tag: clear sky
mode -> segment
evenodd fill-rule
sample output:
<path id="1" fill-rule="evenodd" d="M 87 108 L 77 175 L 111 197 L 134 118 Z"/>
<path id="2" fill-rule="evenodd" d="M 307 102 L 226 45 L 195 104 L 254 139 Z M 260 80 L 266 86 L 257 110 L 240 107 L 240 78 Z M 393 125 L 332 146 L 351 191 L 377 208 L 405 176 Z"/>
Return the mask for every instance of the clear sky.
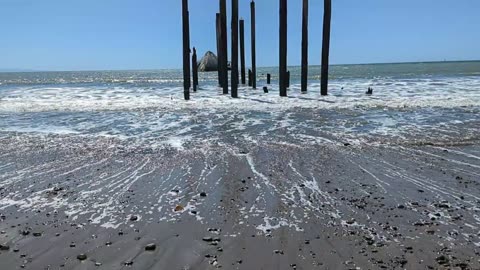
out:
<path id="1" fill-rule="evenodd" d="M 0 69 L 61 70 L 136 69 L 181 68 L 181 0 L 0 0 Z M 480 59 L 480 0 L 333 0 L 331 59 L 332 64 L 420 61 L 466 60 Z M 259 66 L 276 66 L 278 62 L 278 0 L 257 0 L 257 61 Z M 218 10 L 218 0 L 190 0 L 191 44 L 196 47 L 201 57 L 208 49 L 216 52 L 215 29 L 215 14 Z M 301 29 L 301 0 L 289 0 L 288 5 L 289 11 L 288 38 L 288 65 L 298 65 L 300 61 Z M 310 64 L 320 64 L 323 5 L 323 0 L 310 0 Z M 250 43 L 250 23 L 249 0 L 240 0 L 240 16 L 246 20 L 246 43 Z M 250 65 L 250 46 L 246 45 L 247 51 L 247 65 Z"/>

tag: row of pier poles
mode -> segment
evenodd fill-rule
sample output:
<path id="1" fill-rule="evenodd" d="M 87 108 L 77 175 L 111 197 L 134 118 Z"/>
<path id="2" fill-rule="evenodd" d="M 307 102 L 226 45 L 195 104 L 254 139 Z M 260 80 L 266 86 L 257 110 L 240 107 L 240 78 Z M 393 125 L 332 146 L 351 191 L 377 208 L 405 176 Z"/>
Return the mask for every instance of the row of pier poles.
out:
<path id="1" fill-rule="evenodd" d="M 197 55 L 195 47 L 193 47 L 192 62 L 193 81 L 193 91 L 195 92 L 197 91 L 198 83 L 198 68 L 197 59 Z"/>
<path id="2" fill-rule="evenodd" d="M 330 40 L 331 18 L 331 0 L 324 0 L 324 11 L 323 30 L 322 53 L 321 79 L 321 95 L 328 95 L 328 85 L 329 63 L 329 58 Z"/>
<path id="3" fill-rule="evenodd" d="M 302 28 L 302 40 L 301 69 L 301 91 L 303 92 L 307 92 L 308 74 L 308 18 L 309 0 L 303 0 L 303 5 Z"/>
<path id="4" fill-rule="evenodd" d="M 246 76 L 245 71 L 246 73 L 245 60 L 245 54 L 244 35 L 244 20 L 242 19 L 240 19 L 240 52 L 241 72 L 241 84 L 244 85 L 246 84 Z"/>
<path id="5" fill-rule="evenodd" d="M 280 96 L 287 96 L 287 78 L 286 80 L 287 72 L 287 0 L 280 0 L 280 18 L 279 23 L 280 21 L 279 36 L 280 36 L 279 41 L 279 88 Z"/>
<path id="6" fill-rule="evenodd" d="M 252 83 L 251 85 L 253 89 L 256 89 L 256 73 L 257 75 L 256 68 L 256 21 L 255 2 L 252 0 L 250 4 L 251 16 L 251 53 L 252 61 L 251 59 L 252 69 Z"/>
<path id="7" fill-rule="evenodd" d="M 185 100 L 190 100 L 190 88 L 191 84 L 190 77 L 190 45 L 189 22 L 188 0 L 182 0 L 182 15 L 183 37 L 183 66 L 184 88 L 184 96 Z"/>
<path id="8" fill-rule="evenodd" d="M 238 98 L 238 82 L 239 78 L 238 65 L 238 54 L 239 50 L 238 41 L 238 28 L 239 30 L 238 23 L 238 19 L 239 15 L 238 8 L 238 0 L 232 0 L 232 10 L 231 33 L 232 44 L 231 48 L 232 52 L 231 65 L 231 98 Z"/>
<path id="9" fill-rule="evenodd" d="M 227 32 L 227 13 L 226 0 L 219 0 L 220 10 L 220 34 L 221 40 L 220 44 L 221 52 L 221 57 L 219 63 L 219 68 L 222 69 L 221 74 L 222 76 L 221 85 L 223 89 L 223 94 L 228 94 L 229 90 L 228 89 L 228 55 Z"/>

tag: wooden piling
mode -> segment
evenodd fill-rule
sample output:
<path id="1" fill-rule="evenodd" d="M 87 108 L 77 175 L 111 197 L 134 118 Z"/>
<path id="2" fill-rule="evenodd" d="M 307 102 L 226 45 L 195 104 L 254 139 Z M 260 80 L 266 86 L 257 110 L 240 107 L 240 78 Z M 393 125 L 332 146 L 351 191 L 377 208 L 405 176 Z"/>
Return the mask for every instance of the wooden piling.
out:
<path id="1" fill-rule="evenodd" d="M 279 43 L 279 88 L 280 96 L 287 96 L 287 82 L 286 78 L 287 74 L 287 0 L 280 0 L 280 11 L 279 9 L 280 16 Z"/>
<path id="2" fill-rule="evenodd" d="M 193 91 L 195 92 L 197 91 L 198 83 L 198 70 L 197 55 L 195 47 L 193 47 L 192 62 L 193 80 Z"/>
<path id="3" fill-rule="evenodd" d="M 221 53 L 222 58 L 220 59 L 222 71 L 222 80 L 223 94 L 228 94 L 229 90 L 228 89 L 228 55 L 227 32 L 227 17 L 226 4 L 226 0 L 219 0 L 220 7 L 221 21 L 221 43 L 222 55 Z"/>
<path id="4" fill-rule="evenodd" d="M 251 87 L 253 82 L 252 81 L 252 72 L 249 68 L 248 73 L 248 86 Z"/>
<path id="5" fill-rule="evenodd" d="M 287 77 L 286 75 L 287 84 L 287 88 L 290 88 L 290 71 L 287 71 Z"/>
<path id="6" fill-rule="evenodd" d="M 241 81 L 242 85 L 245 85 L 246 83 L 246 78 L 245 73 L 246 69 L 245 64 L 245 53 L 244 34 L 244 20 L 242 19 L 240 19 L 240 52 L 241 72 Z"/>
<path id="7" fill-rule="evenodd" d="M 183 49 L 183 65 L 184 87 L 184 96 L 185 100 L 190 100 L 190 87 L 191 83 L 190 78 L 190 48 L 189 25 L 189 17 L 188 4 L 188 0 L 182 0 L 182 15 Z"/>
<path id="8" fill-rule="evenodd" d="M 267 84 L 271 84 L 271 74 L 268 73 L 267 76 Z"/>
<path id="9" fill-rule="evenodd" d="M 324 9 L 323 32 L 322 50 L 321 83 L 321 95 L 328 95 L 328 85 L 329 63 L 330 37 L 331 25 L 331 0 L 324 0 Z"/>
<path id="10" fill-rule="evenodd" d="M 250 4 L 251 12 L 251 47 L 252 67 L 252 88 L 256 90 L 256 77 L 257 73 L 256 68 L 256 20 L 255 1 L 252 0 Z"/>
<path id="11" fill-rule="evenodd" d="M 302 57 L 301 64 L 301 89 L 302 93 L 307 91 L 308 76 L 308 26 L 309 4 L 309 0 L 303 0 L 303 7 L 302 30 L 302 54 L 301 59 Z"/>
<path id="12" fill-rule="evenodd" d="M 238 43 L 239 45 L 238 38 L 238 18 L 239 14 L 238 9 L 238 0 L 232 0 L 231 5 L 232 10 L 231 33 L 232 44 L 231 48 L 232 52 L 231 65 L 231 95 L 234 99 L 238 97 L 238 59 Z"/>
<path id="13" fill-rule="evenodd" d="M 222 57 L 221 55 L 222 51 L 221 46 L 221 18 L 220 13 L 216 13 L 216 28 L 217 48 L 217 64 L 218 80 L 218 84 L 221 88 L 222 86 L 222 74 L 221 61 Z"/>

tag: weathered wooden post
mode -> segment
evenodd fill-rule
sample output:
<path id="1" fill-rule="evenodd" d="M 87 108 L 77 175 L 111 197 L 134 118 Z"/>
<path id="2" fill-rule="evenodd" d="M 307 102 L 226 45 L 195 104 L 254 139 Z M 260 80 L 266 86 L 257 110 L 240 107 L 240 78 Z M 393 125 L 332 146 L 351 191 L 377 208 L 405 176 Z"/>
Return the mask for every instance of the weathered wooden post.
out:
<path id="1" fill-rule="evenodd" d="M 220 63 L 221 61 L 222 75 L 222 80 L 223 94 L 228 94 L 228 55 L 227 32 L 227 21 L 226 0 L 219 0 L 220 5 L 221 23 L 221 41 L 222 57 Z"/>
<path id="2" fill-rule="evenodd" d="M 331 20 L 331 0 L 324 0 L 324 11 L 323 30 L 322 53 L 321 77 L 321 95 L 328 95 L 328 85 L 329 63 L 329 56 L 330 42 Z"/>
<path id="3" fill-rule="evenodd" d="M 287 74 L 287 0 L 280 0 L 280 24 L 279 35 L 280 35 L 279 42 L 279 63 L 279 88 L 280 96 L 287 96 L 287 82 L 286 78 Z"/>
<path id="4" fill-rule="evenodd" d="M 221 46 L 221 18 L 220 13 L 216 13 L 216 28 L 217 48 L 217 64 L 218 80 L 218 84 L 221 88 L 222 86 L 222 74 L 221 61 L 222 57 L 221 55 L 222 51 Z"/>
<path id="5" fill-rule="evenodd" d="M 196 92 L 198 84 L 198 70 L 197 55 L 195 47 L 193 47 L 192 62 L 193 80 L 193 91 Z"/>
<path id="6" fill-rule="evenodd" d="M 242 85 L 245 85 L 246 83 L 246 77 L 245 70 L 246 72 L 245 61 L 245 54 L 244 35 L 244 20 L 242 19 L 240 19 L 240 52 L 241 72 L 241 81 Z"/>
<path id="7" fill-rule="evenodd" d="M 183 65 L 184 87 L 184 96 L 185 100 L 190 100 L 190 87 L 191 83 L 190 78 L 190 48 L 189 25 L 189 17 L 188 4 L 188 0 L 182 0 L 182 10 L 183 42 Z"/>
<path id="8" fill-rule="evenodd" d="M 290 71 L 287 71 L 287 77 L 286 75 L 287 84 L 287 88 L 290 88 Z"/>
<path id="9" fill-rule="evenodd" d="M 239 45 L 238 38 L 238 0 L 232 0 L 232 10 L 231 33 L 232 44 L 231 48 L 232 52 L 231 65 L 231 95 L 234 99 L 238 97 L 238 69 L 238 43 Z"/>
<path id="10" fill-rule="evenodd" d="M 252 81 L 252 72 L 249 68 L 248 73 L 248 86 L 249 86 L 251 87 L 253 82 Z"/>
<path id="11" fill-rule="evenodd" d="M 271 74 L 268 73 L 267 76 L 267 84 L 271 84 Z"/>
<path id="12" fill-rule="evenodd" d="M 256 17 L 255 6 L 255 2 L 252 0 L 250 4 L 251 12 L 251 47 L 252 67 L 252 88 L 256 90 L 256 77 L 257 73 L 256 68 L 256 20 L 255 15 Z"/>
<path id="13" fill-rule="evenodd" d="M 302 54 L 301 59 L 302 57 L 301 72 L 301 89 L 302 93 L 307 91 L 308 76 L 308 30 L 309 0 L 303 0 L 303 8 L 302 31 Z"/>

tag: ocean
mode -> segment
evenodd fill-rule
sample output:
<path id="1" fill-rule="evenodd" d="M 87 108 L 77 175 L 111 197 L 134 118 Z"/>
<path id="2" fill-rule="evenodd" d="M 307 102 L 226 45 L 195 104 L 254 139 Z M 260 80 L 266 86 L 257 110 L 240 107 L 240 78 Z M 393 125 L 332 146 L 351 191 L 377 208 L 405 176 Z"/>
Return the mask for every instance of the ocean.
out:
<path id="1" fill-rule="evenodd" d="M 182 74 L 179 70 L 54 72 L 0 73 L 0 136 L 10 136 L 16 133 L 44 136 L 48 134 L 84 137 L 112 137 L 138 146 L 161 147 L 168 145 L 181 148 L 190 143 L 222 141 L 226 136 L 235 136 L 250 140 L 284 140 L 290 143 L 300 142 L 359 143 L 464 143 L 478 139 L 480 116 L 480 62 L 439 62 L 433 63 L 372 64 L 364 65 L 340 65 L 331 67 L 329 96 L 323 97 L 319 95 L 320 66 L 310 66 L 308 94 L 300 94 L 300 67 L 291 67 L 291 86 L 286 99 L 278 96 L 278 68 L 258 68 L 258 90 L 240 86 L 240 99 L 234 99 L 222 94 L 217 85 L 217 72 L 200 73 L 200 88 L 197 93 L 193 93 L 191 101 L 183 101 Z M 266 83 L 266 73 L 272 74 L 272 84 L 268 85 L 269 93 L 264 95 L 262 88 Z M 375 93 L 371 96 L 364 95 L 368 87 L 372 87 Z"/>

